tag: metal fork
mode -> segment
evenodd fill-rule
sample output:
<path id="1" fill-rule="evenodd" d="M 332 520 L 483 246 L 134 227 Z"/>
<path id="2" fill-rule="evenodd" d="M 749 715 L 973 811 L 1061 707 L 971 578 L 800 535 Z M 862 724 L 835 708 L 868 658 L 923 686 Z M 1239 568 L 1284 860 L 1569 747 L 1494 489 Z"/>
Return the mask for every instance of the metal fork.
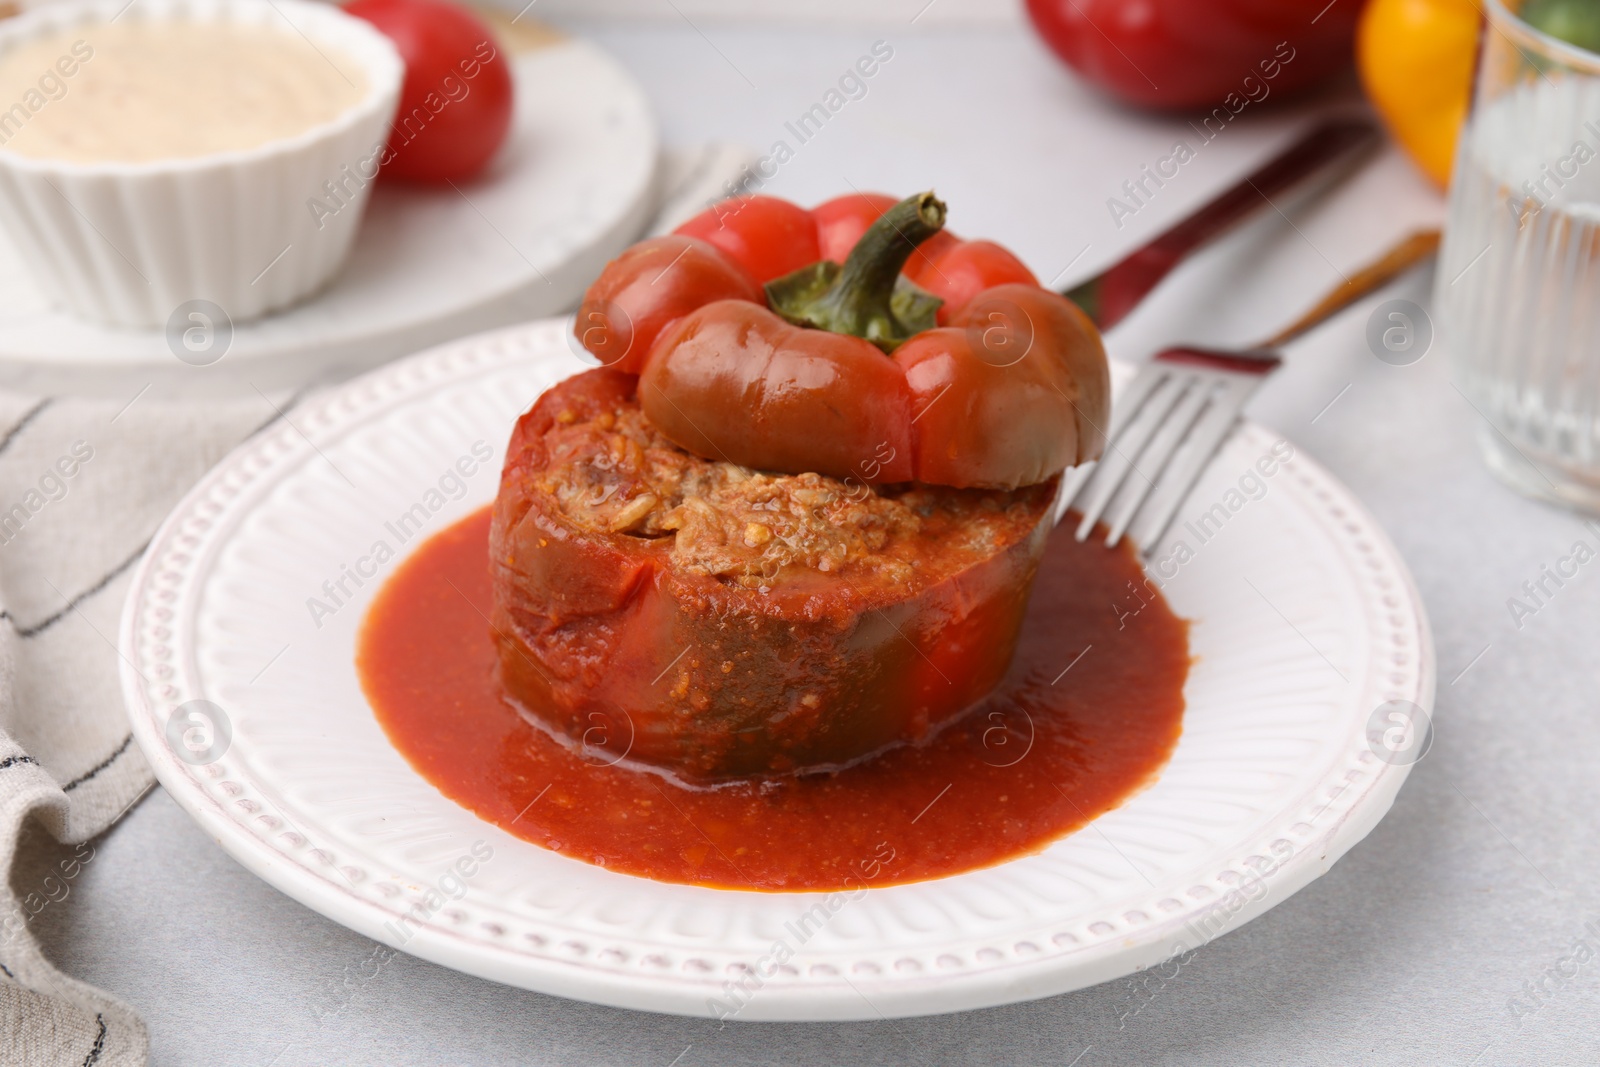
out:
<path id="1" fill-rule="evenodd" d="M 1102 459 L 1067 471 L 1058 500 L 1058 517 L 1082 494 L 1087 493 L 1075 537 L 1084 542 L 1103 516 L 1107 516 L 1107 547 L 1116 546 L 1137 516 L 1143 518 L 1139 542 L 1147 552 L 1155 546 L 1260 382 L 1283 362 L 1277 349 L 1309 331 L 1355 301 L 1376 290 L 1438 249 L 1439 230 L 1415 232 L 1335 288 L 1293 323 L 1256 345 L 1232 351 L 1182 346 L 1164 349 L 1145 364 L 1114 406 L 1110 432 Z"/>

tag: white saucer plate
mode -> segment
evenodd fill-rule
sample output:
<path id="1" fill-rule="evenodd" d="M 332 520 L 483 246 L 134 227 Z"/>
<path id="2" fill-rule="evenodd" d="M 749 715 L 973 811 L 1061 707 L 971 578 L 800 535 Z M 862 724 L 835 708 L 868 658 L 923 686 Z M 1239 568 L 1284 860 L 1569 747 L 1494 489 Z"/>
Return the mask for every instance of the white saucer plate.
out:
<path id="1" fill-rule="evenodd" d="M 414 915 L 405 951 L 459 970 L 528 989 L 635 1009 L 768 1020 L 845 1020 L 949 1012 L 1053 995 L 1148 968 L 1257 916 L 1325 872 L 1384 816 L 1410 767 L 1378 739 L 1396 726 L 1379 711 L 1395 700 L 1429 709 L 1435 688 L 1432 644 L 1421 604 L 1395 549 L 1353 498 L 1305 455 L 1265 464 L 1279 436 L 1244 423 L 1221 450 L 1153 559 L 1166 562 L 1165 596 L 1192 625 L 1184 730 L 1172 758 L 1150 785 L 1107 814 L 1035 855 L 943 879 L 868 890 L 856 897 L 727 891 L 653 882 L 577 862 L 514 838 L 443 797 L 391 747 L 362 694 L 353 664 L 359 622 L 392 561 L 332 615 L 315 620 L 306 602 L 387 535 L 385 523 L 431 498 L 430 533 L 492 501 L 509 426 L 543 388 L 580 369 L 558 322 L 547 320 L 446 345 L 369 373 L 242 445 L 193 489 L 157 534 L 136 575 L 121 627 L 124 687 L 134 732 L 165 788 L 242 864 L 305 905 L 388 945 Z M 166 738 L 175 709 L 196 698 L 214 702 L 230 726 L 218 759 L 204 764 Z M 427 495 L 481 441 L 494 451 L 457 500 Z M 450 871 L 474 850 L 493 853 L 461 887 Z M 782 940 L 793 955 L 777 965 L 773 949 Z"/>
<path id="2" fill-rule="evenodd" d="M 62 392 L 126 399 L 146 386 L 172 396 L 247 393 L 336 378 L 465 334 L 567 311 L 606 262 L 639 236 L 655 209 L 659 138 L 646 93 L 615 60 L 588 42 L 561 38 L 515 53 L 516 115 L 510 138 L 485 173 L 456 187 L 376 186 L 347 262 L 328 290 L 284 312 L 232 325 L 230 338 L 184 361 L 175 355 L 165 330 L 120 329 L 78 319 L 55 307 L 31 282 L 31 271 L 3 232 L 0 238 L 0 387 L 43 394 Z"/>

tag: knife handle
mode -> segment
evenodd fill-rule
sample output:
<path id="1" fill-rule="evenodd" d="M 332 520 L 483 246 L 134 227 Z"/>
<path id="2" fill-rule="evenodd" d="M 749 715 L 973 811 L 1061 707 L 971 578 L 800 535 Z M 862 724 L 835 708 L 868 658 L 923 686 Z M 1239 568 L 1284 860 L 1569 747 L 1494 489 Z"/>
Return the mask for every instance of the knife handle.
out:
<path id="1" fill-rule="evenodd" d="M 1326 295 L 1298 319 L 1258 345 L 1262 349 L 1276 348 L 1293 340 L 1351 304 L 1383 286 L 1419 262 L 1435 254 L 1440 244 L 1441 234 L 1437 228 L 1414 232 L 1392 247 L 1378 259 L 1363 267 Z"/>
<path id="2" fill-rule="evenodd" d="M 1287 149 L 1183 219 L 1100 274 L 1063 293 L 1085 311 L 1101 330 L 1108 330 L 1129 314 L 1177 265 L 1201 247 L 1269 205 L 1273 197 L 1289 191 L 1312 176 L 1378 142 L 1377 126 L 1363 119 L 1337 119 L 1323 122 L 1290 145 Z"/>

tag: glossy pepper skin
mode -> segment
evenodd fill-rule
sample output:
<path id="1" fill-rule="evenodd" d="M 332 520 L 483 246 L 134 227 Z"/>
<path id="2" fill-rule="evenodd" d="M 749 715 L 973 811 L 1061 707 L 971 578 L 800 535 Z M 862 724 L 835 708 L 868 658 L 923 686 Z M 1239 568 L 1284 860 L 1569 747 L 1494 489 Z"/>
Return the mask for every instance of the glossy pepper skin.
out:
<path id="1" fill-rule="evenodd" d="M 1076 0 L 1027 0 L 1026 7 L 1035 27 L 1052 50 L 1086 80 L 1123 101 L 1141 107 L 1169 110 L 1208 109 L 1224 105 L 1229 93 L 1246 99 L 1263 83 L 1271 94 L 1291 93 L 1314 84 L 1350 65 L 1353 33 L 1360 5 L 1343 0 L 1331 4 L 1323 0 Z"/>
<path id="2" fill-rule="evenodd" d="M 905 375 L 916 417 L 913 467 L 917 480 L 933 484 L 985 486 L 1034 484 L 1063 469 L 1098 458 L 1104 448 L 1110 385 L 1106 360 L 1095 331 L 1077 305 L 1037 287 L 1008 284 L 991 288 L 961 309 L 949 327 L 921 333 L 895 351 L 894 360 Z M 1014 433 L 1016 426 L 1054 427 L 1054 433 Z"/>
<path id="3" fill-rule="evenodd" d="M 674 443 L 698 455 L 766 470 L 818 473 L 876 484 L 916 481 L 966 488 L 1014 488 L 1045 480 L 1065 467 L 1098 457 L 1109 412 L 1108 374 L 1097 331 L 1069 300 L 1040 288 L 1027 268 L 993 242 L 956 240 L 943 230 L 944 206 L 928 193 L 885 207 L 886 197 L 852 194 L 816 208 L 813 239 L 776 249 L 754 240 L 763 232 L 777 245 L 794 238 L 793 211 L 767 208 L 722 211 L 720 227 L 753 227 L 711 249 L 707 243 L 655 246 L 614 260 L 591 289 L 575 327 L 581 342 L 607 365 L 642 374 L 640 396 L 646 414 Z M 849 246 L 843 265 L 826 258 L 767 282 L 764 301 L 739 291 L 739 279 L 821 248 L 835 254 Z M 687 263 L 683 279 L 671 278 L 670 256 L 681 254 Z M 685 228 L 711 234 L 710 213 Z"/>
<path id="4" fill-rule="evenodd" d="M 672 540 L 596 531 L 573 525 L 540 484 L 553 462 L 549 434 L 563 423 L 581 422 L 634 402 L 635 376 L 600 368 L 570 378 L 546 392 L 513 429 L 492 521 L 490 554 L 495 593 L 492 621 L 505 689 L 524 709 L 577 747 L 596 729 L 607 737 L 607 763 L 622 758 L 667 769 L 696 784 L 837 766 L 900 742 L 916 741 L 962 712 L 999 682 L 1009 665 L 1050 523 L 1055 481 L 1029 487 L 1010 499 L 1001 532 L 976 560 L 952 566 L 937 559 L 939 538 L 929 535 L 923 567 L 908 582 L 875 575 L 785 574 L 768 588 L 752 588 L 672 565 Z M 606 452 L 605 478 L 625 483 L 630 473 Z"/>
<path id="5" fill-rule="evenodd" d="M 746 270 L 758 285 L 824 258 L 819 250 L 817 224 L 811 212 L 787 201 L 767 196 L 752 196 L 725 201 L 685 222 L 675 230 L 676 234 L 703 240 L 717 247 Z"/>
<path id="6" fill-rule="evenodd" d="M 829 200 L 812 209 L 811 213 L 817 227 L 820 258 L 842 263 L 873 222 L 898 202 L 896 198 L 880 193 L 852 193 Z"/>
<path id="7" fill-rule="evenodd" d="M 662 340 L 640 383 L 641 406 L 652 423 L 680 447 L 708 459 L 726 459 L 755 469 L 800 472 L 800 468 L 833 477 L 891 483 L 915 480 L 911 436 L 912 396 L 901 368 L 870 342 L 857 337 L 791 325 L 763 307 L 748 302 L 724 301 L 704 306 L 677 323 Z"/>
<path id="8" fill-rule="evenodd" d="M 713 245 L 690 237 L 671 235 L 639 241 L 610 263 L 586 293 L 574 320 L 574 333 L 580 344 L 605 366 L 630 373 L 640 372 L 656 339 L 664 328 L 706 303 L 726 299 L 764 303 L 764 294 L 743 268 Z"/>

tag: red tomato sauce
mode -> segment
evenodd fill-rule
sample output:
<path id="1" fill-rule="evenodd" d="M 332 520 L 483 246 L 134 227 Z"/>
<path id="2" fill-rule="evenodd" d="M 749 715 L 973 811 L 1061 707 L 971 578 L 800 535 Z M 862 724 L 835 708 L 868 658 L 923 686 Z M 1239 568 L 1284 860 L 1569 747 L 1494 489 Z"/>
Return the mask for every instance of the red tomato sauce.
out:
<path id="1" fill-rule="evenodd" d="M 629 874 L 665 881 L 734 889 L 823 890 L 910 882 L 951 875 L 1037 851 L 1119 804 L 1151 780 L 1168 758 L 1181 731 L 1184 683 L 1190 662 L 1186 627 L 1145 579 L 1132 550 L 1074 541 L 1066 522 L 1053 534 L 1039 573 L 1014 663 L 1005 681 L 977 707 L 922 746 L 897 748 L 837 772 L 695 790 L 619 761 L 627 744 L 601 724 L 593 745 L 575 751 L 531 725 L 503 697 L 488 619 L 492 596 L 486 552 L 490 513 L 486 508 L 433 537 L 405 560 L 377 596 L 359 638 L 358 667 L 366 694 L 388 736 L 417 771 L 448 797 L 513 835 L 570 857 Z"/>

